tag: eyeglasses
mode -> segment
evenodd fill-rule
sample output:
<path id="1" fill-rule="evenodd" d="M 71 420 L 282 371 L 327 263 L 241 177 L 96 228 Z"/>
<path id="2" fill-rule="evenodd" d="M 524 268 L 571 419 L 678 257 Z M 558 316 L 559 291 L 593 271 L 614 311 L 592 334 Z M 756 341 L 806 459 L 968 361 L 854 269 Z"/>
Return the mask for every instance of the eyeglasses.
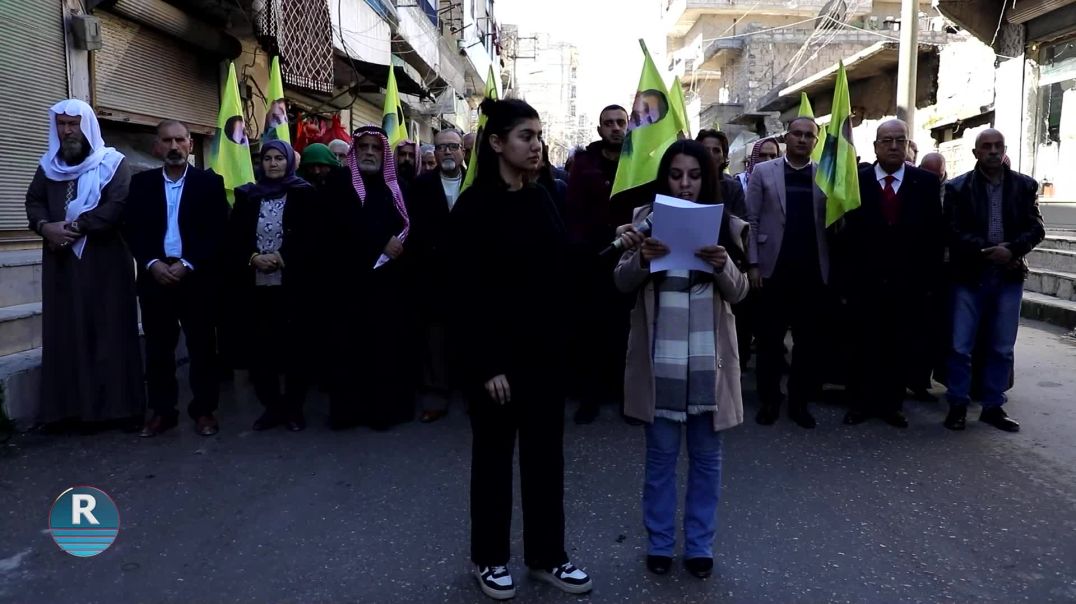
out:
<path id="1" fill-rule="evenodd" d="M 876 144 L 880 144 L 884 146 L 892 146 L 895 142 L 899 146 L 906 146 L 909 142 L 909 140 L 905 138 L 895 138 L 887 137 L 875 141 Z"/>
<path id="2" fill-rule="evenodd" d="M 813 140 L 817 139 L 817 135 L 813 133 L 809 132 L 797 131 L 789 131 L 786 136 L 790 137 L 803 139 L 808 140 Z"/>
<path id="3" fill-rule="evenodd" d="M 435 150 L 440 151 L 445 151 L 447 150 L 452 151 L 456 151 L 461 149 L 461 144 L 457 143 L 444 143 L 435 145 Z"/>

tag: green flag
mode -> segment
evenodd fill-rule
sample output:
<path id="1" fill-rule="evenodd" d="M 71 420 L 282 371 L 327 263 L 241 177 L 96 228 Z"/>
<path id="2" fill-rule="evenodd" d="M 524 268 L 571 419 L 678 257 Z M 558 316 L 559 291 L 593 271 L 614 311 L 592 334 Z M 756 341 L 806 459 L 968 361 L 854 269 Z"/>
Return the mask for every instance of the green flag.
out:
<path id="1" fill-rule="evenodd" d="M 809 117 L 813 119 L 815 117 L 808 97 L 805 92 L 801 92 L 800 104 L 797 118 L 798 117 Z"/>
<path id="2" fill-rule="evenodd" d="M 816 184 L 827 195 L 826 216 L 826 226 L 829 227 L 845 214 L 861 205 L 857 160 L 852 136 L 851 109 L 847 78 L 845 69 L 841 61 L 835 85 L 831 118 L 825 130 L 823 148 L 816 175 Z"/>
<path id="3" fill-rule="evenodd" d="M 228 78 L 222 94 L 222 101 L 218 118 L 217 131 L 207 161 L 209 168 L 223 178 L 228 197 L 230 203 L 234 203 L 234 188 L 255 181 L 242 107 L 239 94 L 234 63 L 230 65 Z"/>
<path id="4" fill-rule="evenodd" d="M 676 141 L 679 128 L 676 116 L 669 98 L 669 93 L 647 49 L 644 41 L 640 39 L 640 45 L 644 54 L 644 63 L 628 126 L 628 131 L 624 141 L 611 194 L 615 194 L 653 181 L 656 177 L 661 157 L 667 148 Z"/>
<path id="5" fill-rule="evenodd" d="M 461 186 L 461 193 L 472 185 L 476 177 L 478 169 L 478 153 L 482 137 L 483 129 L 487 121 L 487 116 L 480 114 L 478 122 L 478 127 L 475 139 L 475 143 L 467 161 L 467 169 L 464 181 Z M 499 99 L 499 94 L 497 88 L 497 83 L 495 75 L 491 64 L 487 77 L 485 93 L 485 98 Z"/>
<path id="6" fill-rule="evenodd" d="M 691 138 L 690 125 L 687 116 L 686 100 L 684 96 L 681 82 L 679 76 L 676 76 L 669 91 L 671 99 L 672 110 L 677 120 L 679 129 L 687 138 Z"/>
<path id="7" fill-rule="evenodd" d="M 393 66 L 389 65 L 388 78 L 382 118 L 382 128 L 386 133 L 391 148 L 394 149 L 402 141 L 407 139 L 406 126 Z"/>
<path id="8" fill-rule="evenodd" d="M 273 57 L 271 64 L 266 103 L 266 109 L 265 128 L 260 142 L 264 143 L 271 140 L 282 140 L 291 144 L 283 85 L 279 61 L 279 57 Z"/>
<path id="9" fill-rule="evenodd" d="M 813 119 L 815 118 L 809 99 L 805 92 L 801 92 L 800 106 L 797 117 L 807 117 Z M 811 160 L 817 163 L 820 160 L 824 146 L 824 136 L 820 136 L 811 154 Z"/>

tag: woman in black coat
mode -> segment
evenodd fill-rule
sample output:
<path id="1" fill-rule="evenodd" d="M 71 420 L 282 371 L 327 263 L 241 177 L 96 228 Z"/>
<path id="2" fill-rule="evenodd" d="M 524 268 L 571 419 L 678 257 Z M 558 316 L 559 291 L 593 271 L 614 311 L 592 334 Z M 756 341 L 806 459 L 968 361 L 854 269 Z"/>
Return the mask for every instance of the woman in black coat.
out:
<path id="1" fill-rule="evenodd" d="M 309 218 L 316 202 L 315 189 L 296 174 L 296 154 L 287 142 L 276 140 L 264 144 L 261 156 L 261 178 L 256 182 L 237 188 L 229 228 L 228 263 L 231 273 L 229 283 L 233 290 L 229 306 L 231 317 L 222 328 L 234 329 L 239 365 L 248 368 L 255 393 L 266 410 L 254 423 L 253 430 L 262 431 L 284 424 L 291 432 L 305 429 L 302 407 L 310 382 L 312 348 L 316 348 L 309 334 L 316 331 L 312 326 L 313 304 L 317 297 L 313 289 L 319 281 L 314 273 L 318 265 L 315 240 L 311 235 Z M 280 374 L 284 376 L 283 393 L 280 386 Z"/>

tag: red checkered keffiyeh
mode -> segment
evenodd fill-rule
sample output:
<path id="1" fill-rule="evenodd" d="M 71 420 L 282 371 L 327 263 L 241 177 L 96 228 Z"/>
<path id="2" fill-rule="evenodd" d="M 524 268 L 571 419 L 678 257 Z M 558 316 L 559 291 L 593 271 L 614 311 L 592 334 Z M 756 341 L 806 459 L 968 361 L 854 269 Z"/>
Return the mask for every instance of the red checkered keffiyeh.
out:
<path id="1" fill-rule="evenodd" d="M 410 220 L 398 182 L 393 151 L 383 130 L 374 126 L 365 126 L 354 131 L 352 145 L 347 157 L 347 165 L 351 172 L 352 182 L 360 202 L 364 204 L 367 196 L 365 184 L 357 163 L 356 143 L 362 135 L 373 135 L 378 137 L 381 141 L 383 149 L 383 160 L 382 171 L 385 182 L 393 198 L 394 205 L 403 221 L 403 229 L 396 237 L 402 242 L 406 240 L 410 226 Z M 383 253 L 374 265 L 375 269 L 391 260 Z"/>

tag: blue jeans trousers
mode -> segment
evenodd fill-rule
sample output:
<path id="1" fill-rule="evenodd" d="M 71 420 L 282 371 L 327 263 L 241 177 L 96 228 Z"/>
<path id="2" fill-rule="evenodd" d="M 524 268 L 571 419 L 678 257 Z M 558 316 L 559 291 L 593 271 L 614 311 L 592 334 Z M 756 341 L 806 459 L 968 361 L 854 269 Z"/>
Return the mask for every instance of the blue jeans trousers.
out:
<path id="1" fill-rule="evenodd" d="M 989 275 L 978 285 L 957 285 L 954 294 L 952 349 L 950 353 L 947 400 L 954 406 L 968 405 L 972 380 L 972 357 L 981 325 L 984 329 L 986 355 L 983 368 L 982 401 L 984 409 L 1003 405 L 1006 401 L 1005 391 L 1009 384 L 1009 377 L 1018 330 L 1023 287 L 1023 283 L 1003 280 L 997 275 Z"/>
<path id="2" fill-rule="evenodd" d="M 721 432 L 714 432 L 712 414 L 689 415 L 686 424 L 656 417 L 654 422 L 646 427 L 646 465 L 643 498 L 644 523 L 648 536 L 648 555 L 673 556 L 676 544 L 677 480 L 677 463 L 681 447 L 681 438 L 686 429 L 689 465 L 684 515 L 685 559 L 705 557 L 713 557 L 713 543 L 716 532 L 721 475 L 722 447 Z"/>

